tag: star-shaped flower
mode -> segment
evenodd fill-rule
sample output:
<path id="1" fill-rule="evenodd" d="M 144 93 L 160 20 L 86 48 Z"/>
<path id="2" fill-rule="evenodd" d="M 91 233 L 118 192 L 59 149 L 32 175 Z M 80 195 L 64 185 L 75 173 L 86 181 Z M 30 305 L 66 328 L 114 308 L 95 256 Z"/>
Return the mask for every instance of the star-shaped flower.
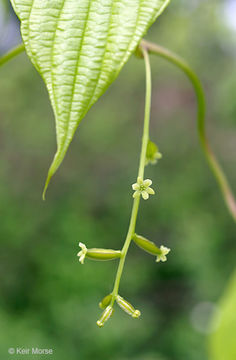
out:
<path id="1" fill-rule="evenodd" d="M 137 181 L 138 182 L 132 185 L 132 189 L 135 191 L 133 195 L 134 199 L 135 198 L 141 195 L 142 195 L 143 199 L 146 200 L 149 198 L 149 195 L 153 195 L 155 194 L 154 190 L 149 186 L 153 183 L 152 182 L 150 179 L 142 180 L 142 178 L 140 177 L 138 177 Z"/>
<path id="2" fill-rule="evenodd" d="M 80 242 L 79 245 L 81 247 L 81 251 L 76 255 L 79 256 L 79 260 L 81 264 L 84 264 L 84 260 L 86 256 L 87 250 L 87 249 L 85 245 L 86 244 L 84 244 Z"/>
<path id="3" fill-rule="evenodd" d="M 166 255 L 170 252 L 170 249 L 162 245 L 161 244 L 160 251 L 161 249 L 161 254 L 157 255 L 156 262 L 161 262 L 159 261 L 165 262 L 167 259 Z"/>

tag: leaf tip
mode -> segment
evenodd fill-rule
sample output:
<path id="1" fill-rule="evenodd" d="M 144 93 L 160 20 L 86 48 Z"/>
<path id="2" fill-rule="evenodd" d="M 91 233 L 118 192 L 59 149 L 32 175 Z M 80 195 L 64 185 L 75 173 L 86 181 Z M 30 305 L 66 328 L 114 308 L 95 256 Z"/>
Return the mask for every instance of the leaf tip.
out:
<path id="1" fill-rule="evenodd" d="M 51 178 L 53 174 L 50 174 L 50 170 L 49 170 L 46 181 L 44 187 L 42 197 L 43 201 L 47 200 L 46 199 L 46 194 L 48 186 L 50 182 Z"/>
<path id="2" fill-rule="evenodd" d="M 67 146 L 67 147 L 63 149 L 60 146 L 56 153 L 49 169 L 48 172 L 44 187 L 43 191 L 42 198 L 44 201 L 46 198 L 46 193 L 51 179 L 56 172 L 59 167 L 61 163 L 64 158 L 68 145 Z"/>
<path id="3" fill-rule="evenodd" d="M 63 159 L 59 159 L 59 153 L 57 152 L 54 157 L 53 162 L 52 162 L 50 167 L 48 171 L 47 177 L 45 183 L 43 191 L 42 198 L 45 202 L 46 199 L 46 193 L 50 182 L 53 175 L 54 175 L 58 168 L 62 160 Z"/>

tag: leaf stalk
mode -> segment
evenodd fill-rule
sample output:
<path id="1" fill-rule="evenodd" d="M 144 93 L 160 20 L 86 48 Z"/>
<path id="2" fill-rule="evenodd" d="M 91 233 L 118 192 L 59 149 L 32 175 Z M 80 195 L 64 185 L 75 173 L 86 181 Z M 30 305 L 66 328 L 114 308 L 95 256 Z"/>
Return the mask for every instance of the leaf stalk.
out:
<path id="1" fill-rule="evenodd" d="M 15 57 L 20 54 L 24 51 L 25 51 L 25 47 L 23 43 L 15 47 L 9 51 L 1 57 L 0 58 L 0 66 L 4 65 L 6 63 Z"/>

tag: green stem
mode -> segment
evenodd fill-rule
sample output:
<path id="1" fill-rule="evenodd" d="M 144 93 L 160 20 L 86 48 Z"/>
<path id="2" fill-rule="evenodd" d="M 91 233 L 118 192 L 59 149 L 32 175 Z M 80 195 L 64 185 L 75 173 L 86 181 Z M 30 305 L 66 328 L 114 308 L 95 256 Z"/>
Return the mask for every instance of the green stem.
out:
<path id="1" fill-rule="evenodd" d="M 166 59 L 180 68 L 187 76 L 191 82 L 194 88 L 197 99 L 198 107 L 198 115 L 197 117 L 198 131 L 200 142 L 209 165 L 214 175 L 222 193 L 224 200 L 229 211 L 235 222 L 236 220 L 236 202 L 233 194 L 227 179 L 224 172 L 211 149 L 206 136 L 205 125 L 205 115 L 206 111 L 205 100 L 204 92 L 201 84 L 198 78 L 189 66 L 182 58 L 168 50 L 158 45 L 142 40 L 140 45 L 141 49 L 145 49 L 150 53 L 154 54 Z"/>
<path id="2" fill-rule="evenodd" d="M 23 43 L 19 45 L 14 48 L 5 54 L 1 57 L 0 58 L 0 66 L 4 65 L 7 62 L 24 51 L 25 49 L 25 47 Z"/>
<path id="3" fill-rule="evenodd" d="M 149 138 L 149 126 L 150 118 L 151 96 L 151 71 L 149 57 L 148 52 L 144 49 L 142 49 L 143 56 L 144 56 L 146 72 L 146 89 L 145 110 L 144 123 L 141 149 L 140 160 L 139 164 L 138 177 L 141 177 L 143 180 L 144 172 L 147 146 Z M 136 222 L 139 208 L 140 200 L 140 194 L 138 197 L 134 198 L 129 227 L 125 242 L 121 252 L 121 257 L 119 263 L 112 293 L 112 297 L 111 306 L 113 306 L 115 299 L 118 294 L 119 286 L 127 253 L 131 242 L 135 232 Z"/>
<path id="4" fill-rule="evenodd" d="M 146 155 L 147 147 L 149 139 L 149 126 L 150 120 L 151 98 L 151 90 L 152 86 L 151 77 L 151 70 L 149 57 L 148 52 L 144 49 L 142 50 L 145 62 L 146 72 L 146 90 L 145 109 L 144 124 L 142 141 L 142 145 L 140 159 L 139 169 L 138 173 L 138 177 L 141 177 L 143 180 L 146 157 Z"/>

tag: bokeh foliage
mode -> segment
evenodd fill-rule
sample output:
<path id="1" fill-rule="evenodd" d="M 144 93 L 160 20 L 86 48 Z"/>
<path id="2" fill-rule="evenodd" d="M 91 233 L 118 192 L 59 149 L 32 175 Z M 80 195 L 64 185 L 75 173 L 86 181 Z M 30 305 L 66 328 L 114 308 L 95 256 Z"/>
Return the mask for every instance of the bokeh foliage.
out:
<path id="1" fill-rule="evenodd" d="M 97 302 L 111 290 L 116 268 L 116 263 L 99 263 L 88 261 L 81 267 L 76 256 L 79 240 L 91 247 L 95 246 L 120 248 L 126 232 L 131 205 L 131 186 L 136 175 L 143 115 L 144 95 L 144 66 L 141 60 L 132 58 L 110 89 L 84 119 L 64 163 L 49 189 L 47 202 L 41 202 L 41 192 L 47 169 L 55 149 L 54 121 L 44 84 L 24 54 L 1 69 L 0 86 L 0 237 L 1 241 L 0 262 L 0 359 L 15 358 L 7 354 L 7 349 L 14 346 L 53 348 L 55 360 L 71 359 L 156 360 L 208 360 L 207 335 L 198 331 L 192 324 L 191 315 L 195 306 L 204 301 L 217 303 L 235 266 L 235 226 L 227 213 L 216 184 L 202 156 L 195 129 L 195 102 L 191 87 L 180 72 L 162 60 L 152 58 L 153 75 L 152 140 L 157 142 L 164 158 L 156 166 L 147 170 L 158 196 L 142 203 L 141 214 L 138 224 L 139 233 L 172 249 L 167 263 L 157 265 L 152 257 L 143 253 L 133 245 L 130 250 L 121 284 L 121 294 L 142 311 L 141 320 L 133 320 L 117 308 L 113 318 L 102 330 L 97 328 L 96 321 L 101 313 Z M 222 13 L 223 1 L 205 1 L 181 0 L 172 4 L 149 32 L 148 38 L 174 50 L 187 59 L 201 77 L 207 94 L 208 108 L 208 133 L 213 146 L 230 178 L 231 184 L 236 184 L 235 157 L 236 101 L 233 95 L 236 87 L 236 52 L 235 31 L 227 26 Z M 30 360 L 30 355 L 20 357 Z"/>
<path id="2" fill-rule="evenodd" d="M 235 334 L 236 334 L 236 318 L 235 314 L 236 294 L 236 273 L 234 273 L 231 280 L 227 290 L 224 295 L 220 305 L 221 313 L 219 314 L 220 320 L 217 315 L 212 322 L 214 323 L 220 321 L 217 329 L 211 337 L 210 340 L 210 352 L 212 359 L 219 360 L 223 358 L 230 360 L 234 360 L 236 357 Z"/>

